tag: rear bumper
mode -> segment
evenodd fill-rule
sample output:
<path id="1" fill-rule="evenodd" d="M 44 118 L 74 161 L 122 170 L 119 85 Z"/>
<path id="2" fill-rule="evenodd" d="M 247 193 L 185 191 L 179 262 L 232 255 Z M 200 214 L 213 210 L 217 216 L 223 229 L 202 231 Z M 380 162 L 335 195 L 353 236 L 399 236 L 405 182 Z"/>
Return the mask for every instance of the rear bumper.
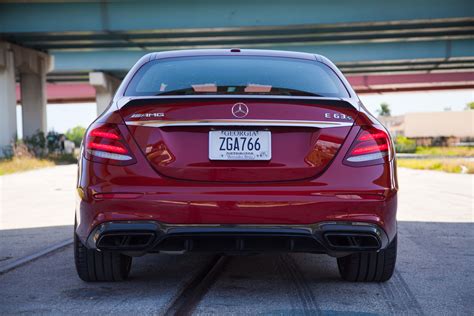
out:
<path id="1" fill-rule="evenodd" d="M 89 162 L 82 159 L 79 165 L 78 197 L 76 207 L 77 235 L 84 244 L 93 233 L 112 222 L 153 223 L 157 228 L 152 229 L 154 234 L 161 236 L 163 231 L 182 232 L 178 228 L 194 229 L 217 228 L 226 228 L 226 231 L 214 231 L 213 235 L 227 233 L 229 228 L 247 228 L 242 232 L 231 232 L 238 234 L 259 233 L 247 230 L 252 227 L 274 228 L 278 230 L 269 232 L 271 236 L 284 235 L 280 228 L 310 228 L 310 239 L 316 234 L 314 227 L 323 223 L 355 223 L 350 226 L 367 224 L 374 225 L 382 230 L 391 241 L 396 234 L 397 187 L 395 161 L 391 162 L 390 166 L 384 165 L 356 168 L 344 166 L 338 156 L 334 163 L 338 167 L 330 168 L 317 178 L 291 182 L 259 183 L 221 183 L 182 181 L 157 176 L 156 172 L 151 169 L 143 170 L 136 165 L 121 167 Z M 298 229 L 291 234 L 301 234 L 304 239 L 308 236 Z"/>
<path id="2" fill-rule="evenodd" d="M 88 248 L 106 251 L 115 251 L 135 255 L 153 252 L 181 253 L 192 252 L 239 253 L 280 252 L 293 252 L 324 253 L 337 257 L 356 252 L 371 251 L 377 251 L 386 247 L 389 243 L 389 237 L 383 229 L 376 225 L 369 223 L 353 222 L 325 222 L 309 225 L 169 225 L 153 221 L 119 221 L 103 223 L 97 226 L 87 238 L 87 244 Z"/>
<path id="3" fill-rule="evenodd" d="M 182 186 L 178 188 L 162 188 L 160 193 L 150 193 L 134 199 L 125 199 L 116 197 L 97 199 L 79 199 L 76 213 L 78 225 L 76 232 L 84 243 L 92 232 L 102 225 L 111 222 L 151 222 L 158 226 L 157 231 L 172 228 L 187 227 L 191 228 L 214 227 L 312 227 L 318 223 L 336 222 L 367 223 L 380 227 L 392 240 L 396 233 L 396 219 L 397 197 L 395 192 L 387 196 L 357 192 L 315 192 L 312 187 L 303 188 L 299 187 L 294 188 L 288 187 L 273 188 L 259 187 L 231 190 L 223 187 L 189 188 Z"/>

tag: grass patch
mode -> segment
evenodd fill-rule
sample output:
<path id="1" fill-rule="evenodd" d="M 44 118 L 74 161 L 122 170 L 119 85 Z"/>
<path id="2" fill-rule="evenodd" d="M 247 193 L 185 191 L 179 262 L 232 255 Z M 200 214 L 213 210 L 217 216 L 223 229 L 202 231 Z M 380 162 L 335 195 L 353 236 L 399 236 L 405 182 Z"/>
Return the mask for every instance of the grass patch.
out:
<path id="1" fill-rule="evenodd" d="M 56 164 L 52 161 L 44 159 L 30 158 L 13 158 L 11 159 L 4 159 L 0 160 L 0 175 L 10 174 L 13 173 L 36 169 L 53 166 Z"/>
<path id="2" fill-rule="evenodd" d="M 437 156 L 449 156 L 470 157 L 474 157 L 474 147 L 423 147 L 421 146 L 416 148 L 416 154 L 430 155 Z"/>
<path id="3" fill-rule="evenodd" d="M 397 159 L 397 165 L 400 167 L 423 170 L 429 170 L 442 171 L 450 173 L 463 173 L 463 169 L 465 173 L 474 174 L 474 162 L 461 159 Z"/>
<path id="4" fill-rule="evenodd" d="M 44 159 L 28 157 L 23 157 L 21 158 L 15 157 L 11 159 L 0 159 L 0 175 L 4 175 L 9 174 L 31 170 L 54 166 L 56 165 L 73 164 L 78 162 L 75 156 L 70 154 L 62 154 L 60 155 L 52 155 Z"/>

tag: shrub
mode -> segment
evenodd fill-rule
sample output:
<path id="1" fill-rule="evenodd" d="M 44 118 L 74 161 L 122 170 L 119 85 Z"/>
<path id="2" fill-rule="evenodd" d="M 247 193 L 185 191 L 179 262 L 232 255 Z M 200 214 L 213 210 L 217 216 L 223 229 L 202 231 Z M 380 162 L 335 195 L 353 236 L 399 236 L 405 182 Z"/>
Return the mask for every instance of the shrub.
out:
<path id="1" fill-rule="evenodd" d="M 401 153 L 415 153 L 417 148 L 415 140 L 411 140 L 406 137 L 402 136 L 397 136 L 396 140 L 395 141 L 395 146 L 396 152 Z"/>
<path id="2" fill-rule="evenodd" d="M 12 156 L 19 157 L 31 157 L 44 158 L 52 154 L 57 154 L 62 153 L 61 139 L 61 135 L 54 131 L 50 131 L 46 136 L 44 132 L 38 130 L 35 134 L 16 141 L 12 149 Z"/>
<path id="3" fill-rule="evenodd" d="M 46 135 L 41 131 L 37 131 L 36 133 L 21 140 L 15 138 L 10 145 L 0 149 L 4 155 L 0 160 L 0 175 L 57 165 L 62 164 L 68 164 L 77 163 L 77 158 L 73 153 L 69 154 L 65 153 L 61 143 L 64 139 L 64 135 L 51 131 Z"/>
<path id="4" fill-rule="evenodd" d="M 48 153 L 51 154 L 56 153 L 60 153 L 62 152 L 61 139 L 62 135 L 54 131 L 49 131 L 46 137 L 47 143 Z"/>
<path id="5" fill-rule="evenodd" d="M 47 145 L 46 138 L 44 132 L 38 130 L 36 133 L 28 137 L 24 137 L 23 139 L 23 143 L 27 146 L 29 152 L 33 154 L 34 156 L 38 157 L 42 157 L 46 156 L 47 152 Z"/>

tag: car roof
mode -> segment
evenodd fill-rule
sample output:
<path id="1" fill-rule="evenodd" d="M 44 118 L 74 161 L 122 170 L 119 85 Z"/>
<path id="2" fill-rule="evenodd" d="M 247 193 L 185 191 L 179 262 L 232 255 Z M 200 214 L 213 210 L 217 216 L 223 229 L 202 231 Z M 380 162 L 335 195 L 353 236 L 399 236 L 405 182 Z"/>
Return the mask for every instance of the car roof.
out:
<path id="1" fill-rule="evenodd" d="M 158 59 L 176 57 L 185 57 L 208 56 L 252 56 L 275 57 L 297 58 L 301 59 L 312 60 L 321 60 L 321 56 L 315 54 L 289 51 L 269 50 L 243 49 L 235 48 L 228 49 L 203 49 L 181 50 L 158 52 L 153 55 L 149 60 Z"/>

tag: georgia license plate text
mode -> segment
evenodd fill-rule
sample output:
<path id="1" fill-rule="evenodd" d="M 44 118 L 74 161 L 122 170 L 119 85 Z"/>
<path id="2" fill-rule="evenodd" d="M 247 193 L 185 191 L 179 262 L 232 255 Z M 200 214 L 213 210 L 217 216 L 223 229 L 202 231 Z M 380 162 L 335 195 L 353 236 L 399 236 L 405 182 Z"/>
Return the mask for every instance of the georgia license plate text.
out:
<path id="1" fill-rule="evenodd" d="M 222 131 L 209 131 L 209 160 L 271 160 L 271 132 L 267 131 L 249 131 L 226 130 Z"/>

